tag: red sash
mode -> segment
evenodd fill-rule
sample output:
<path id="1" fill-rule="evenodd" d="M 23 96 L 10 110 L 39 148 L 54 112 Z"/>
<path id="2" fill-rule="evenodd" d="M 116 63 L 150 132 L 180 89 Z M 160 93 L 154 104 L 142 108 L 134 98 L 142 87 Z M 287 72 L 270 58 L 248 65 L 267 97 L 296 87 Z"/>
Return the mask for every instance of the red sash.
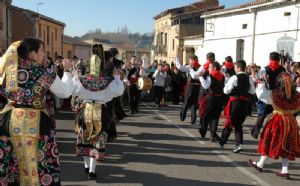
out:
<path id="1" fill-rule="evenodd" d="M 227 105 L 224 110 L 224 116 L 226 116 L 227 121 L 225 123 L 224 128 L 231 128 L 233 127 L 232 122 L 230 117 L 231 103 L 234 101 L 240 101 L 238 100 L 248 101 L 248 97 L 245 96 L 233 97 L 231 95 Z"/>
<path id="2" fill-rule="evenodd" d="M 202 117 L 204 116 L 206 104 L 207 102 L 207 96 L 223 96 L 223 94 L 209 94 L 205 96 L 203 96 L 202 100 L 199 99 L 200 108 L 199 112 L 199 116 Z"/>

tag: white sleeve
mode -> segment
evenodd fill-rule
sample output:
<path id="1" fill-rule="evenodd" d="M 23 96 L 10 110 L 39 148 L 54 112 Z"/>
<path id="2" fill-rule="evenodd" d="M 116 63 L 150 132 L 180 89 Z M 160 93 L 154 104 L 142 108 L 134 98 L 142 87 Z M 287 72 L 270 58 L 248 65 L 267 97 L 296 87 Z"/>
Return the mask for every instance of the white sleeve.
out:
<path id="1" fill-rule="evenodd" d="M 158 70 L 156 70 L 154 74 L 151 76 L 154 78 L 156 78 L 158 74 Z"/>
<path id="2" fill-rule="evenodd" d="M 237 86 L 237 76 L 235 75 L 231 77 L 225 85 L 224 89 L 224 93 L 228 95 L 229 94 L 230 94 L 234 87 Z"/>
<path id="3" fill-rule="evenodd" d="M 193 69 L 188 70 L 190 71 L 191 78 L 194 79 L 198 79 L 199 77 L 197 73 L 198 72 L 193 71 L 195 70 Z"/>
<path id="4" fill-rule="evenodd" d="M 249 80 L 250 86 L 248 93 L 252 94 L 253 96 L 255 93 L 255 87 L 254 82 L 252 78 L 252 77 L 249 76 Z"/>
<path id="5" fill-rule="evenodd" d="M 176 66 L 179 70 L 180 71 L 184 72 L 189 73 L 189 69 L 184 66 L 180 64 L 178 57 L 177 56 L 175 62 Z"/>
<path id="6" fill-rule="evenodd" d="M 68 72 L 64 72 L 63 78 L 61 80 L 57 75 L 53 83 L 50 87 L 50 91 L 58 97 L 61 98 L 67 98 L 72 95 L 74 87 L 74 83 L 72 79 L 72 74 Z"/>
<path id="7" fill-rule="evenodd" d="M 113 82 L 109 85 L 110 91 L 112 93 L 113 97 L 117 97 L 122 95 L 124 92 L 124 85 L 122 81 L 120 79 L 120 75 L 115 75 L 114 78 Z"/>
<path id="8" fill-rule="evenodd" d="M 197 71 L 196 73 L 199 74 L 201 73 L 202 74 L 206 73 L 205 72 L 204 66 L 202 65 Z"/>
<path id="9" fill-rule="evenodd" d="M 258 83 L 256 90 L 256 94 L 258 99 L 267 104 L 271 104 L 270 99 L 271 95 L 269 94 L 271 94 L 270 90 L 267 89 L 266 86 L 265 82 L 260 82 L 262 83 Z"/>
<path id="10" fill-rule="evenodd" d="M 206 80 L 201 76 L 199 79 L 200 79 L 201 84 L 204 89 L 208 89 L 209 88 L 211 84 L 211 79 L 209 75 Z"/>

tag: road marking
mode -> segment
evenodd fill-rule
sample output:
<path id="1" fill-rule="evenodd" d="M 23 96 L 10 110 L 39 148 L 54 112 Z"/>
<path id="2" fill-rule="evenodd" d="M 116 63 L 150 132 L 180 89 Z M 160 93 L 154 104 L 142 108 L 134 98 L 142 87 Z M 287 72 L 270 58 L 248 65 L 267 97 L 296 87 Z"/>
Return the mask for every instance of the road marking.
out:
<path id="1" fill-rule="evenodd" d="M 270 186 L 270 185 L 260 178 L 251 172 L 244 168 L 240 165 L 232 160 L 228 157 L 224 155 L 221 154 L 220 151 L 212 150 L 214 151 L 210 151 L 218 156 L 217 157 L 223 161 L 231 164 L 236 168 L 242 173 L 250 178 L 254 180 L 259 184 L 263 186 Z M 198 143 L 202 145 L 206 144 L 206 143 L 200 140 L 192 134 L 183 128 L 177 125 L 173 125 L 175 126 L 181 131 L 192 138 Z M 158 111 L 157 110 L 153 110 L 152 107 L 149 106 L 144 103 L 143 104 L 143 105 L 153 112 L 157 114 L 159 116 L 164 119 L 169 123 L 173 122 L 172 121 Z"/>

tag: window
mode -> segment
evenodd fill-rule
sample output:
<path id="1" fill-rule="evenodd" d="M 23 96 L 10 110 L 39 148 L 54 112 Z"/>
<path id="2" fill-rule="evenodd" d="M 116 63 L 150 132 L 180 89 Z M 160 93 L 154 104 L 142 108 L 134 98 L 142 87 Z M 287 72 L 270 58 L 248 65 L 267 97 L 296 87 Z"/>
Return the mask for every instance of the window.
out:
<path id="1" fill-rule="evenodd" d="M 244 41 L 243 39 L 239 39 L 238 41 L 237 39 L 237 46 L 236 51 L 237 49 L 236 54 L 236 60 L 240 60 L 244 59 Z"/>
<path id="2" fill-rule="evenodd" d="M 67 58 L 71 59 L 72 57 L 72 51 L 68 50 L 67 53 Z"/>
<path id="3" fill-rule="evenodd" d="M 242 27 L 242 29 L 247 29 L 247 24 L 243 24 Z"/>
<path id="4" fill-rule="evenodd" d="M 165 36 L 164 41 L 164 45 L 167 46 L 167 36 L 168 36 L 166 32 L 165 34 L 164 38 Z"/>
<path id="5" fill-rule="evenodd" d="M 55 28 L 55 41 L 57 41 L 57 28 Z"/>
<path id="6" fill-rule="evenodd" d="M 44 29 L 43 34 L 43 40 L 45 44 L 46 41 L 46 33 Z"/>
<path id="7" fill-rule="evenodd" d="M 197 25 L 200 25 L 201 24 L 201 20 L 200 16 L 196 16 L 195 18 L 194 16 L 194 20 L 193 23 Z"/>
<path id="8" fill-rule="evenodd" d="M 57 58 L 58 54 L 58 52 L 55 52 L 55 60 Z"/>
<path id="9" fill-rule="evenodd" d="M 38 29 L 38 33 L 39 33 L 38 37 L 41 38 L 42 38 L 42 31 L 41 24 L 39 24 Z"/>
<path id="10" fill-rule="evenodd" d="M 175 49 L 175 40 L 173 38 L 172 43 L 173 52 Z"/>
<path id="11" fill-rule="evenodd" d="M 47 50 L 46 55 L 47 57 L 51 57 L 50 54 L 49 50 L 48 52 Z"/>
<path id="12" fill-rule="evenodd" d="M 284 16 L 291 16 L 291 12 L 284 12 Z"/>
<path id="13" fill-rule="evenodd" d="M 50 28 L 51 27 L 47 26 L 47 44 L 49 47 L 50 43 Z"/>

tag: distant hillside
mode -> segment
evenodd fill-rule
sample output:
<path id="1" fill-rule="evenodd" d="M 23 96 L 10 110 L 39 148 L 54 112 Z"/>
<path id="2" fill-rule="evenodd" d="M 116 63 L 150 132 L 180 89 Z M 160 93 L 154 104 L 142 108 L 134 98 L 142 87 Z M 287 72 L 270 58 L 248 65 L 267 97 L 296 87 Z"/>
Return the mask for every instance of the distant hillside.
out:
<path id="1" fill-rule="evenodd" d="M 127 27 L 120 29 L 119 31 L 119 28 L 117 32 L 110 32 L 102 33 L 101 29 L 97 29 L 93 31 L 90 31 L 81 37 L 82 40 L 86 40 L 95 38 L 97 39 L 101 39 L 108 40 L 112 42 L 123 43 L 128 43 L 133 45 L 137 45 L 140 47 L 142 47 L 151 48 L 153 40 L 153 34 L 151 33 L 146 33 L 142 35 L 139 33 L 129 33 Z"/>

